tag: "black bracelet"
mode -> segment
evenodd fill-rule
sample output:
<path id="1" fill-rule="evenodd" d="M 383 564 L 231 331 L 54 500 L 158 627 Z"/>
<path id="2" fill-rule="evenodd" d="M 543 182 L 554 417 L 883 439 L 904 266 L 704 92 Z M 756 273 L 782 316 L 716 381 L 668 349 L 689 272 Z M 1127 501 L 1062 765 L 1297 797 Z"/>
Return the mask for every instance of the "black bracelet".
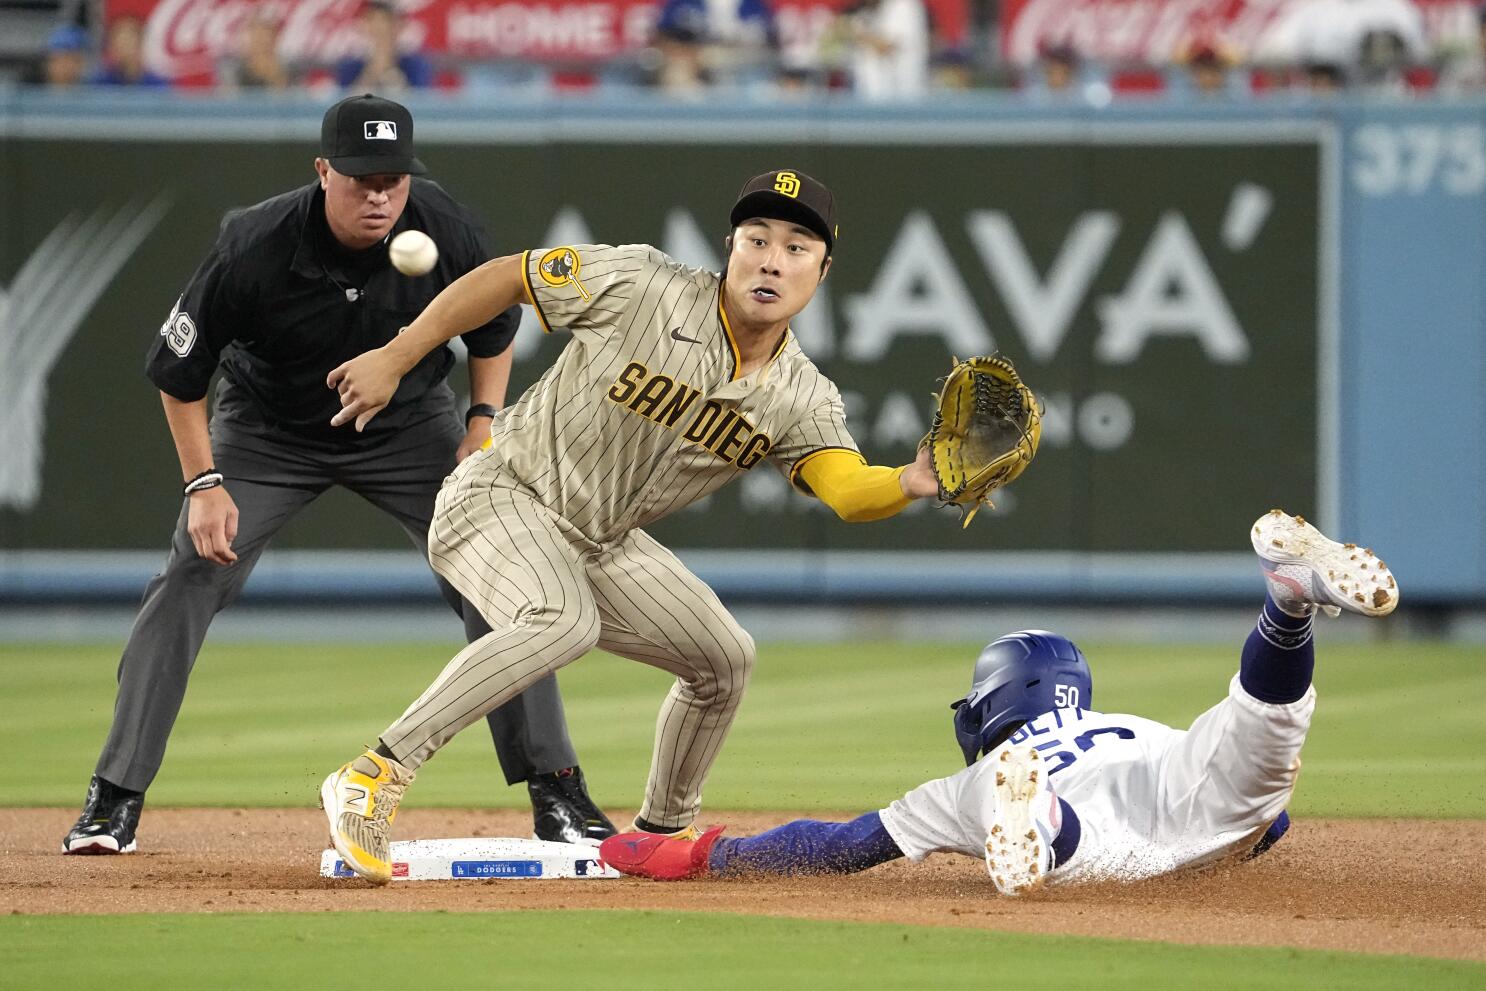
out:
<path id="1" fill-rule="evenodd" d="M 467 429 L 471 419 L 477 416 L 493 418 L 499 414 L 500 410 L 495 405 L 484 403 L 478 403 L 470 406 L 465 415 L 465 422 Z"/>
<path id="2" fill-rule="evenodd" d="M 202 472 L 184 484 L 183 493 L 188 496 L 196 492 L 223 485 L 224 477 L 214 466 Z"/>

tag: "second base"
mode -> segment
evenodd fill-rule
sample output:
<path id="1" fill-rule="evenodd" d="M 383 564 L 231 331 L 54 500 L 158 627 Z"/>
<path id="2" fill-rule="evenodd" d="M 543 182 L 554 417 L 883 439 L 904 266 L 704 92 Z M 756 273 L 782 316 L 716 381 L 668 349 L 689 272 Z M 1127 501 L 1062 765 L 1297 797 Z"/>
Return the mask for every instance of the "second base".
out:
<path id="1" fill-rule="evenodd" d="M 390 847 L 393 880 L 509 879 L 586 879 L 617 878 L 623 876 L 599 859 L 597 846 L 559 843 L 519 838 L 445 838 L 393 842 Z M 322 853 L 320 877 L 356 877 L 333 848 Z"/>

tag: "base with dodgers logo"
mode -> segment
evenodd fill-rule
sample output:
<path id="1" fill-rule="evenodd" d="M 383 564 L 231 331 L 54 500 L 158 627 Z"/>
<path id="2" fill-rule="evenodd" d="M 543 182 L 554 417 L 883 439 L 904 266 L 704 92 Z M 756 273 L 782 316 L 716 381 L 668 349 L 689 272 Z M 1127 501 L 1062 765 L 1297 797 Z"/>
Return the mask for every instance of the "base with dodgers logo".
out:
<path id="1" fill-rule="evenodd" d="M 622 876 L 601 859 L 597 846 L 505 837 L 478 837 L 411 840 L 391 844 L 392 879 L 413 881 L 476 879 L 610 879 Z M 320 877 L 351 878 L 356 876 L 334 849 L 327 849 L 321 854 Z"/>

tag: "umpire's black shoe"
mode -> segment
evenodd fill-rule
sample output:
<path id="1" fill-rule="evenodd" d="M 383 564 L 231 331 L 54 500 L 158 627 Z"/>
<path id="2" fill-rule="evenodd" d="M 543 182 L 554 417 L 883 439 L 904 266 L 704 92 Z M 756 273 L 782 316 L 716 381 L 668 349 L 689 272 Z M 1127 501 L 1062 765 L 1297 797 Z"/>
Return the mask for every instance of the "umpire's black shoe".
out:
<path id="1" fill-rule="evenodd" d="M 117 854 L 134 852 L 136 848 L 136 833 L 145 794 L 120 788 L 94 775 L 91 780 L 82 813 L 64 840 L 63 854 Z"/>
<path id="2" fill-rule="evenodd" d="M 581 769 L 575 766 L 552 773 L 535 775 L 526 781 L 533 809 L 535 839 L 554 842 L 596 844 L 617 832 L 613 824 L 593 802 L 588 794 Z"/>

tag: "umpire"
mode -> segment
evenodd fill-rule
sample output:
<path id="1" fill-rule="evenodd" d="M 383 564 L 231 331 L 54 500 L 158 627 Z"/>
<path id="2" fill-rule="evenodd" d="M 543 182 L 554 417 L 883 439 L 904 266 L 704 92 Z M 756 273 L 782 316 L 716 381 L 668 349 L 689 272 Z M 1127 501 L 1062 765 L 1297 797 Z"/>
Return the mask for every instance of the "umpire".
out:
<path id="1" fill-rule="evenodd" d="M 158 388 L 184 477 L 184 501 L 165 568 L 151 580 L 121 660 L 114 719 L 79 818 L 62 845 L 65 853 L 132 852 L 144 794 L 157 773 L 199 649 L 214 615 L 236 597 L 265 547 L 294 514 L 334 484 L 350 489 L 395 519 L 421 549 L 425 547 L 436 491 L 455 465 L 484 442 L 507 387 L 518 308 L 465 335 L 473 404 L 462 422 L 446 379 L 455 359 L 448 347 L 431 352 L 405 379 L 389 406 L 366 432 L 328 426 L 341 402 L 324 384 L 329 372 L 348 359 L 389 342 L 445 286 L 492 257 L 484 233 L 469 211 L 421 174 L 427 170 L 414 155 L 412 115 L 396 102 L 367 95 L 342 100 L 324 114 L 316 181 L 225 217 L 214 249 L 198 268 L 150 348 L 146 373 Z M 568 733 L 555 677 L 549 676 L 488 718 L 507 783 L 527 781 L 538 838 L 556 840 L 601 839 L 615 830 L 588 797 Z M 406 278 L 391 268 L 386 244 L 406 228 L 426 231 L 441 248 L 436 268 L 426 276 Z M 480 615 L 439 579 L 445 598 L 461 615 L 470 641 L 490 632 Z M 222 370 L 209 426 L 205 396 L 217 368 Z"/>

